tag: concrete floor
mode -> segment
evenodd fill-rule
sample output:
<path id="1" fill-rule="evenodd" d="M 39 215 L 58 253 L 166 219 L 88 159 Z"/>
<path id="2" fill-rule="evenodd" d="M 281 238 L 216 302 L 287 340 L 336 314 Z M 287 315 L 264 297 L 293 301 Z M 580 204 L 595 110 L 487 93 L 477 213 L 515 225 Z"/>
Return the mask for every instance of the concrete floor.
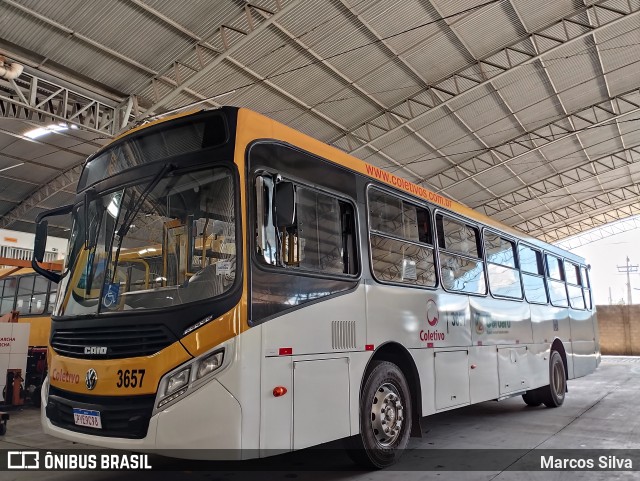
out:
<path id="1" fill-rule="evenodd" d="M 563 406 L 556 409 L 527 407 L 519 397 L 499 402 L 488 402 L 435 415 L 423 420 L 424 438 L 413 439 L 399 466 L 394 469 L 372 472 L 357 472 L 346 454 L 338 449 L 331 449 L 324 453 L 303 451 L 262 460 L 243 462 L 239 471 L 228 465 L 211 463 L 204 466 L 205 470 L 187 470 L 184 463 L 177 465 L 169 459 L 161 463 L 168 472 L 0 472 L 0 480 L 76 480 L 81 481 L 104 480 L 140 481 L 164 479 L 183 479 L 217 481 L 259 479 L 263 481 L 279 479 L 346 480 L 432 480 L 550 480 L 587 479 L 591 480 L 640 479 L 640 427 L 640 357 L 604 357 L 601 365 L 594 374 L 569 382 L 569 391 Z M 606 449 L 637 449 L 633 471 L 584 471 L 578 472 L 556 471 L 513 470 L 512 463 L 523 454 L 539 460 L 533 449 L 594 449 L 596 456 L 607 454 Z M 41 432 L 38 412 L 34 408 L 12 413 L 7 433 L 0 441 L 0 449 L 21 449 L 36 448 L 53 450 L 79 447 L 71 443 L 46 436 Z M 477 452 L 469 450 L 494 449 L 499 461 L 492 471 L 456 471 Z M 439 470 L 423 470 L 434 465 L 429 457 L 435 448 L 458 450 L 444 460 L 439 459 Z M 332 443 L 329 448 L 340 448 L 341 444 Z M 314 471 L 320 465 L 322 472 Z"/>

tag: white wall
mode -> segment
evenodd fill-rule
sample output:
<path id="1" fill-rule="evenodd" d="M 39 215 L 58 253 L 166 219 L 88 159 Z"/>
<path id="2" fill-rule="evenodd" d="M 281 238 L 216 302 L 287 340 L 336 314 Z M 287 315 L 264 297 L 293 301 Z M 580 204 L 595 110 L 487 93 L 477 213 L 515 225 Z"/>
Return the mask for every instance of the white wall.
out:
<path id="1" fill-rule="evenodd" d="M 23 249 L 33 250 L 35 236 L 34 234 L 3 229 L 0 229 L 0 247 L 5 246 Z M 57 259 L 62 259 L 65 257 L 67 248 L 68 240 L 66 239 L 54 237 L 48 237 L 47 241 L 46 250 L 48 252 L 55 252 L 57 256 Z"/>

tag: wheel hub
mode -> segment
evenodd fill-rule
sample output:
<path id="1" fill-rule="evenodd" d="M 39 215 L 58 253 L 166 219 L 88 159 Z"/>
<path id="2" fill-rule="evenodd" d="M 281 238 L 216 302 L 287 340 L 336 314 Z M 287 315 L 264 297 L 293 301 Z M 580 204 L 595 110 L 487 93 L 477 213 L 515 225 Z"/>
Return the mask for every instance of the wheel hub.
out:
<path id="1" fill-rule="evenodd" d="M 401 401 L 398 390 L 395 386 L 389 383 L 384 383 L 376 392 L 373 398 L 371 406 L 371 427 L 378 443 L 383 447 L 390 447 L 399 437 L 401 432 L 404 416 L 404 407 Z"/>

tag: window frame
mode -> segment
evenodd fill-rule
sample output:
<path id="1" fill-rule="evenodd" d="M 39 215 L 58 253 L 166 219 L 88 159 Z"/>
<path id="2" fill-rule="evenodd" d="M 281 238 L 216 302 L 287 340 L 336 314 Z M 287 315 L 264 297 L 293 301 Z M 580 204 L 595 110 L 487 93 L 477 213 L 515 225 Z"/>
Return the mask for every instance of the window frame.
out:
<path id="1" fill-rule="evenodd" d="M 566 275 L 564 269 L 564 258 L 547 250 L 544 250 L 544 264 L 547 289 L 549 304 L 554 307 L 571 309 L 566 280 Z M 554 303 L 551 297 L 551 283 L 548 281 L 557 282 L 561 282 L 564 286 L 566 305 L 558 305 Z M 549 270 L 548 256 L 551 256 L 555 258 L 559 261 L 560 275 L 561 279 L 551 278 Z"/>
<path id="2" fill-rule="evenodd" d="M 563 268 L 565 272 L 565 284 L 567 292 L 568 303 L 570 308 L 582 311 L 587 310 L 586 305 L 586 300 L 584 296 L 584 289 L 581 271 L 580 269 L 581 265 L 573 261 L 563 258 Z M 583 301 L 583 307 L 575 307 L 571 302 L 571 297 L 569 294 L 569 286 L 575 287 L 579 288 Z M 567 280 L 566 271 L 566 265 L 564 264 L 568 264 L 576 269 L 577 277 L 578 284 L 571 283 Z"/>
<path id="3" fill-rule="evenodd" d="M 435 242 L 436 233 L 433 213 L 434 207 L 422 200 L 414 198 L 402 192 L 397 192 L 382 184 L 377 184 L 373 182 L 368 182 L 365 187 L 365 199 L 366 219 L 367 241 L 369 269 L 373 279 L 380 284 L 435 291 L 440 285 L 440 278 L 438 274 L 437 248 Z M 373 267 L 373 250 L 371 240 L 372 234 L 392 240 L 409 244 L 424 248 L 431 248 L 433 255 L 433 259 L 435 278 L 435 284 L 432 286 L 382 280 L 377 277 Z M 370 192 L 373 188 L 378 191 L 419 208 L 426 210 L 430 224 L 432 245 L 399 237 L 384 232 L 371 229 L 370 210 Z"/>
<path id="4" fill-rule="evenodd" d="M 250 251 L 251 249 L 250 260 L 261 271 L 314 278 L 343 280 L 359 280 L 362 275 L 362 248 L 360 232 L 360 213 L 357 202 L 342 192 L 337 192 L 324 186 L 312 185 L 291 174 L 260 167 L 251 171 L 251 175 L 247 176 L 250 194 L 248 200 L 251 204 L 250 208 L 249 225 L 247 231 L 251 240 Z M 356 273 L 327 274 L 322 272 L 298 267 L 268 264 L 258 255 L 256 237 L 253 233 L 257 227 L 256 179 L 262 175 L 280 176 L 283 181 L 292 182 L 295 186 L 299 186 L 334 198 L 350 205 L 353 211 L 353 223 L 356 269 Z"/>
<path id="5" fill-rule="evenodd" d="M 592 288 L 590 284 L 590 276 L 589 274 L 590 266 L 582 264 L 579 264 L 580 271 L 583 283 L 582 287 L 583 293 L 583 297 L 585 301 L 585 310 L 589 311 L 593 311 L 593 305 Z M 587 305 L 586 298 L 584 295 L 584 291 L 588 291 L 589 295 L 589 305 Z M 586 286 L 584 284 L 586 280 Z"/>
<path id="6" fill-rule="evenodd" d="M 495 229 L 486 226 L 482 228 L 482 233 L 481 240 L 485 266 L 487 270 L 486 281 L 488 285 L 488 291 L 492 298 L 522 302 L 528 302 L 525 297 L 525 292 L 522 274 L 520 267 L 518 247 L 518 240 L 510 236 L 506 235 Z M 520 282 L 521 293 L 521 297 L 513 297 L 496 294 L 492 292 L 490 278 L 488 272 L 488 265 L 491 264 L 507 268 L 518 272 L 518 278 Z M 515 267 L 511 267 L 491 262 L 487 260 L 487 252 L 485 244 L 485 233 L 487 231 L 512 243 L 514 251 L 514 261 Z"/>
<path id="7" fill-rule="evenodd" d="M 539 248 L 523 241 L 518 241 L 517 245 L 518 255 L 518 265 L 519 263 L 523 288 L 524 300 L 528 303 L 542 306 L 547 305 L 551 305 L 550 300 L 548 284 L 546 274 L 546 266 L 544 258 L 545 253 L 544 249 Z M 522 270 L 520 259 L 520 253 L 519 249 L 521 245 L 526 248 L 538 253 L 541 257 L 542 268 L 543 272 L 542 274 L 536 274 Z M 527 296 L 524 281 L 524 275 L 530 275 L 542 278 L 546 296 L 546 302 L 530 301 Z"/>
<path id="8" fill-rule="evenodd" d="M 7 280 L 17 280 L 14 290 L 13 297 L 12 295 L 13 301 L 10 310 L 7 312 L 1 314 L 6 314 L 15 310 L 16 305 L 17 293 L 17 289 L 20 276 L 12 275 L 14 276 L 8 276 L 2 279 L 3 282 L 2 287 L 2 291 L 0 291 L 0 306 L 1 304 L 1 300 L 8 296 L 4 296 L 4 291 L 6 284 Z"/>
<path id="9" fill-rule="evenodd" d="M 462 216 L 440 208 L 435 208 L 433 214 L 434 230 L 434 239 L 436 248 L 437 262 L 437 275 L 440 285 L 445 292 L 460 295 L 468 295 L 478 297 L 487 297 L 489 294 L 489 289 L 487 275 L 486 263 L 484 259 L 484 249 L 482 237 L 482 228 L 483 226 Z M 470 260 L 481 261 L 483 268 L 484 285 L 485 289 L 484 293 L 478 293 L 447 289 L 441 281 L 441 271 L 440 252 L 442 251 L 448 255 L 461 257 Z M 441 215 L 444 217 L 448 217 L 456 222 L 464 224 L 476 230 L 477 234 L 477 243 L 476 247 L 479 251 L 480 257 L 476 258 L 472 257 L 441 247 L 438 233 L 437 216 Z"/>

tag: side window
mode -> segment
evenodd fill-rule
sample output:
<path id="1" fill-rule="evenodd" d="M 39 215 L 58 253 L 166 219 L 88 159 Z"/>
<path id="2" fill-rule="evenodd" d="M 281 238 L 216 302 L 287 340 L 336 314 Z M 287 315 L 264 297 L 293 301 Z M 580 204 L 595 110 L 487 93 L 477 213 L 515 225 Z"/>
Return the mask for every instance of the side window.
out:
<path id="1" fill-rule="evenodd" d="M 14 285 L 15 281 L 15 278 L 8 278 L 4 280 L 0 280 L 0 316 L 9 313 L 13 309 L 15 289 Z"/>
<path id="2" fill-rule="evenodd" d="M 287 182 L 275 185 L 270 177 L 259 176 L 256 187 L 257 193 L 258 227 L 257 225 L 258 254 L 266 264 L 326 274 L 357 274 L 358 268 L 356 253 L 355 217 L 353 205 L 334 196 L 308 187 Z M 279 217 L 275 213 L 278 195 L 287 197 L 288 209 L 292 215 L 283 225 L 277 225 Z M 286 185 L 287 189 L 279 189 L 280 185 Z"/>
<path id="3" fill-rule="evenodd" d="M 419 286 L 434 287 L 436 283 L 435 264 L 431 224 L 428 210 L 372 187 L 368 194 L 371 255 L 373 273 L 377 280 L 384 282 L 402 283 Z"/>
<path id="4" fill-rule="evenodd" d="M 57 283 L 50 282 L 50 287 L 48 299 L 47 309 L 47 313 L 52 313 L 54 309 L 57 295 Z"/>
<path id="5" fill-rule="evenodd" d="M 582 285 L 586 309 L 592 310 L 591 290 L 588 273 L 587 269 L 583 266 L 580 267 Z"/>
<path id="6" fill-rule="evenodd" d="M 33 294 L 31 298 L 30 311 L 31 314 L 42 314 L 45 312 L 45 308 L 47 300 L 47 293 L 49 281 L 45 278 L 39 275 L 35 276 Z"/>
<path id="7" fill-rule="evenodd" d="M 547 267 L 548 273 L 548 282 L 550 299 L 552 305 L 560 307 L 568 307 L 567 291 L 565 286 L 564 277 L 561 260 L 557 257 L 550 254 L 546 254 Z"/>
<path id="8" fill-rule="evenodd" d="M 518 247 L 520 265 L 522 273 L 522 278 L 524 286 L 525 295 L 528 302 L 542 304 L 547 304 L 548 300 L 545 286 L 544 271 L 541 252 L 525 245 L 521 244 Z"/>
<path id="9" fill-rule="evenodd" d="M 16 310 L 21 314 L 29 314 L 31 306 L 31 300 L 33 292 L 34 285 L 35 275 L 30 275 L 28 276 L 23 276 L 18 279 L 18 285 L 16 303 Z"/>
<path id="10" fill-rule="evenodd" d="M 583 296 L 582 282 L 579 267 L 576 265 L 568 261 L 564 261 L 564 264 L 566 276 L 567 289 L 570 305 L 572 307 L 578 309 L 585 309 L 585 300 Z"/>
<path id="11" fill-rule="evenodd" d="M 450 290 L 476 294 L 486 294 L 486 286 L 484 268 L 480 253 L 479 232 L 476 228 L 438 213 L 436 218 L 440 263 L 440 274 L 443 287 Z"/>
<path id="12" fill-rule="evenodd" d="M 493 295 L 521 299 L 522 297 L 522 286 L 519 271 L 516 267 L 515 258 L 515 243 L 509 240 L 499 236 L 485 229 L 484 234 L 484 242 L 487 265 L 487 270 L 490 289 Z"/>

